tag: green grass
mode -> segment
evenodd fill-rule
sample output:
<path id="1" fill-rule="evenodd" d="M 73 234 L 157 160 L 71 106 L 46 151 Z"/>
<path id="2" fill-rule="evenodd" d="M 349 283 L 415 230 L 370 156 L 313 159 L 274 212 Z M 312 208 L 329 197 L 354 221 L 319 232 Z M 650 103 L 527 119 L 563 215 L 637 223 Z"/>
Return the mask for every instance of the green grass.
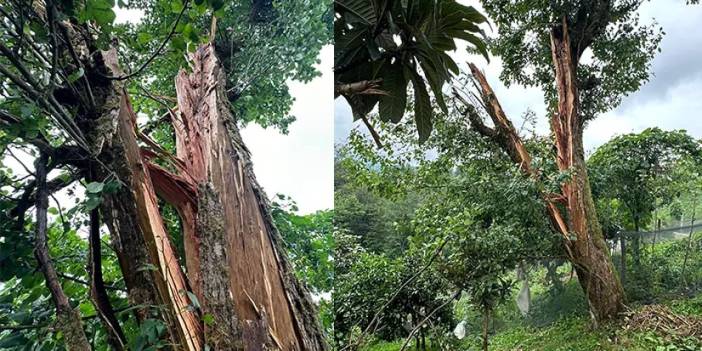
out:
<path id="1" fill-rule="evenodd" d="M 702 343 L 697 340 L 655 334 L 651 332 L 641 332 L 624 329 L 620 321 L 595 329 L 591 328 L 585 299 L 576 278 L 564 283 L 561 291 L 554 293 L 546 283 L 544 268 L 530 273 L 530 286 L 532 294 L 531 313 L 525 317 L 521 316 L 514 302 L 510 301 L 498 307 L 494 312 L 494 319 L 491 325 L 490 351 L 682 351 L 702 351 Z M 680 286 L 681 268 L 687 241 L 659 243 L 653 255 L 646 254 L 642 260 L 645 264 L 640 272 L 645 278 L 630 274 L 630 281 L 626 286 L 629 297 L 629 307 L 635 309 L 646 303 L 664 304 L 677 314 L 702 317 L 702 249 L 702 231 L 694 235 L 695 248 L 690 256 L 686 275 L 693 283 L 685 289 Z M 482 317 L 465 299 L 455 303 L 453 312 L 457 320 L 466 320 L 466 338 L 458 342 L 451 334 L 447 339 L 456 344 L 443 350 L 460 351 L 481 350 L 480 328 Z M 362 351 L 398 351 L 404 340 L 391 342 L 378 341 L 366 346 Z M 565 276 L 569 271 L 569 264 L 558 269 Z M 697 294 L 690 297 L 681 294 L 696 290 Z M 430 351 L 439 351 L 439 347 L 429 348 Z M 415 350 L 413 343 L 407 350 Z"/>
<path id="2" fill-rule="evenodd" d="M 606 325 L 596 330 L 591 328 L 588 318 L 582 315 L 568 315 L 546 326 L 538 326 L 525 324 L 521 326 L 513 326 L 499 331 L 490 337 L 490 351 L 497 351 L 657 351 L 695 351 L 702 350 L 702 344 L 691 339 L 674 339 L 649 332 L 637 332 L 629 330 L 625 330 L 618 324 Z M 681 314 L 702 316 L 702 293 L 692 298 L 681 298 L 663 302 L 677 313 Z M 396 351 L 400 349 L 403 341 L 399 340 L 392 342 L 378 342 L 361 349 L 365 351 Z M 452 350 L 480 350 L 480 340 L 477 334 L 466 335 L 467 340 L 463 340 L 461 344 Z M 412 343 L 408 350 L 415 350 Z"/>

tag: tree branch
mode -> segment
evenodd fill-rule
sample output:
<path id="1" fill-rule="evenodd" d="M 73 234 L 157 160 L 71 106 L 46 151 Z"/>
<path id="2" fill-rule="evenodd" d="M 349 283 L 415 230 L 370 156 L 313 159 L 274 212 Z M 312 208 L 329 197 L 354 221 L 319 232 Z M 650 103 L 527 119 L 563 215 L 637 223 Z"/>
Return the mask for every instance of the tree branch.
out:
<path id="1" fill-rule="evenodd" d="M 447 305 L 460 296 L 462 289 L 458 289 L 455 293 L 450 296 L 450 298 L 430 312 L 423 320 L 414 327 L 408 336 L 399 351 L 404 351 L 411 339 L 418 330 L 437 312 L 442 309 Z"/>
<path id="2" fill-rule="evenodd" d="M 176 31 L 176 29 L 184 13 L 189 7 L 189 0 L 185 0 L 183 3 L 183 7 L 178 16 L 166 38 L 163 41 L 155 52 L 135 71 L 129 74 L 120 76 L 105 76 L 105 78 L 113 80 L 125 80 L 135 76 L 141 73 L 156 57 L 160 55 L 165 46 L 169 41 Z"/>

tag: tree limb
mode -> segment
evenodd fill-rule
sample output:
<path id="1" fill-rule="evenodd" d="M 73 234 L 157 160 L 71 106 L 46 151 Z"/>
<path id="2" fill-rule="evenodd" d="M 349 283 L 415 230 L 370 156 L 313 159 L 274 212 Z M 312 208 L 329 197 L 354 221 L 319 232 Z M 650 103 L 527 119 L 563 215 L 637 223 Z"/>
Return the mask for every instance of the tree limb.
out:
<path id="1" fill-rule="evenodd" d="M 99 229 L 100 223 L 100 219 L 98 209 L 94 208 L 90 213 L 89 249 L 90 253 L 89 257 L 90 287 L 90 295 L 97 313 L 100 317 L 101 322 L 105 325 L 107 332 L 109 342 L 113 348 L 119 351 L 126 348 L 127 341 L 125 336 L 116 317 L 107 293 L 102 274 L 102 264 L 101 245 Z"/>
<path id="2" fill-rule="evenodd" d="M 408 336 L 399 351 L 404 351 L 411 339 L 418 330 L 438 311 L 442 309 L 447 305 L 460 296 L 462 289 L 458 289 L 454 294 L 452 294 L 450 298 L 430 312 L 423 320 L 414 327 Z"/>

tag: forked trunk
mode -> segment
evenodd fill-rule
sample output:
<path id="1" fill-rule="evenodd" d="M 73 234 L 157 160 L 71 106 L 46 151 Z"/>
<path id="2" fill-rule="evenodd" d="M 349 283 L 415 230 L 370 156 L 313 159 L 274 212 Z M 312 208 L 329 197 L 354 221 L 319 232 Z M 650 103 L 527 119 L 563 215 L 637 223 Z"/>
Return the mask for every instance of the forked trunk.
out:
<path id="1" fill-rule="evenodd" d="M 215 350 L 326 350 L 327 346 L 317 319 L 317 312 L 305 287 L 298 282 L 281 246 L 281 241 L 270 215 L 267 200 L 254 177 L 248 153 L 242 142 L 227 100 L 222 69 L 211 45 L 204 45 L 193 56 L 193 73 L 180 72 L 177 78 L 179 113 L 173 119 L 177 142 L 177 157 L 169 155 L 156 144 L 136 130 L 136 117 L 122 84 L 117 81 L 102 81 L 99 117 L 84 126 L 93 152 L 98 155 L 101 165 L 96 179 L 116 179 L 123 185 L 117 192 L 104 195 L 101 211 L 110 230 L 131 302 L 142 307 L 137 310 L 138 319 L 161 317 L 167 322 L 170 338 L 178 349 L 202 350 L 206 345 Z M 183 224 L 188 278 L 183 272 L 167 233 L 157 205 L 156 193 L 178 209 Z M 115 50 L 95 55 L 105 74 L 115 76 L 121 75 Z M 172 164 L 176 174 L 150 161 L 155 155 Z M 197 296 L 201 310 L 197 309 L 190 290 Z M 144 141 L 145 146 L 140 149 L 137 139 Z"/>
<path id="2" fill-rule="evenodd" d="M 563 25 L 554 28 L 551 33 L 552 47 L 552 57 L 556 75 L 556 85 L 558 93 L 558 109 L 552 116 L 550 120 L 557 152 L 557 163 L 559 170 L 570 172 L 572 178 L 562 185 L 561 194 L 542 194 L 546 201 L 548 214 L 554 228 L 563 235 L 564 244 L 569 260 L 576 270 L 581 285 L 587 297 L 593 319 L 599 321 L 615 317 L 624 308 L 624 293 L 616 273 L 596 214 L 585 164 L 583 144 L 583 121 L 578 112 L 578 91 L 576 86 L 575 67 L 572 58 L 565 20 Z M 494 129 L 484 124 L 472 106 L 468 105 L 468 118 L 472 126 L 481 134 L 495 141 L 520 168 L 525 174 L 536 177 L 539 171 L 531 168 L 531 157 L 523 142 L 502 108 L 495 94 L 481 71 L 474 64 L 469 65 L 477 83 L 487 113 L 493 121 Z M 563 215 L 558 205 L 562 205 L 565 210 Z"/>

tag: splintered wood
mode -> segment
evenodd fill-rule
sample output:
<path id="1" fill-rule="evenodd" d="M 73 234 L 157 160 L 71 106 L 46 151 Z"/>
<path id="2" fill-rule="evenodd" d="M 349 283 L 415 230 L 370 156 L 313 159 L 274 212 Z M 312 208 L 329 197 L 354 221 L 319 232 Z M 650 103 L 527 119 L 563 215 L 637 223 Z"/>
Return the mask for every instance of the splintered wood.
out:
<path id="1" fill-rule="evenodd" d="M 199 318 L 190 306 L 191 304 L 187 295 L 188 287 L 169 238 L 158 208 L 157 198 L 150 175 L 141 152 L 137 143 L 135 132 L 135 123 L 136 117 L 125 92 L 121 97 L 117 130 L 124 149 L 124 154 L 131 172 L 131 182 L 130 186 L 134 196 L 136 208 L 137 223 L 141 231 L 148 249 L 150 257 L 156 268 L 157 279 L 155 279 L 159 294 L 163 303 L 167 304 L 176 321 L 180 338 L 187 350 L 202 350 L 201 328 Z"/>
<path id="2" fill-rule="evenodd" d="M 173 122 L 176 138 L 177 159 L 184 161 L 184 170 L 194 184 L 181 188 L 196 189 L 196 205 L 191 205 L 189 201 L 178 201 L 174 204 L 180 213 L 185 231 L 186 264 L 189 280 L 203 307 L 203 312 L 212 315 L 217 328 L 205 325 L 205 338 L 208 344 L 219 350 L 247 349 L 320 350 L 325 349 L 322 333 L 316 322 L 314 307 L 305 288 L 298 284 L 280 246 L 280 239 L 270 216 L 267 199 L 255 179 L 247 150 L 243 143 L 231 112 L 225 89 L 224 73 L 211 45 L 203 45 L 192 56 L 193 73 L 181 71 L 175 79 L 179 111 Z"/>

